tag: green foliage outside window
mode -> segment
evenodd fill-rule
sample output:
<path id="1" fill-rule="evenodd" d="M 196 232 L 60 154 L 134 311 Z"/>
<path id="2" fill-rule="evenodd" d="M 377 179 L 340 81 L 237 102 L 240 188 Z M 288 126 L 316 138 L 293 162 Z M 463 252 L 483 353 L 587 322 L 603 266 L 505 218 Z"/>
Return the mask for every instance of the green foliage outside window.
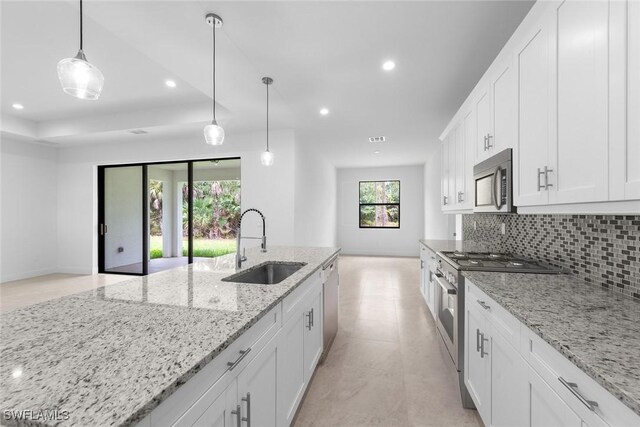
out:
<path id="1" fill-rule="evenodd" d="M 361 181 L 359 184 L 359 222 L 360 228 L 400 228 L 400 181 Z"/>

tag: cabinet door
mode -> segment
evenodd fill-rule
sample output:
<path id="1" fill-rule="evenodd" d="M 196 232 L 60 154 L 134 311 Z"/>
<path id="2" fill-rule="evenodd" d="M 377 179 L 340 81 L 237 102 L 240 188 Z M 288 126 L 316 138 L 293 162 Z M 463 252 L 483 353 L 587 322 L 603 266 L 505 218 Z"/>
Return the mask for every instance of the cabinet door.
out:
<path id="1" fill-rule="evenodd" d="M 528 370 L 526 363 L 519 353 L 495 328 L 491 328 L 491 348 L 490 352 L 491 368 L 491 425 L 495 427 L 508 427 L 525 425 L 527 421 L 526 412 L 526 383 Z"/>
<path id="2" fill-rule="evenodd" d="M 323 341 L 322 328 L 322 289 L 320 286 L 318 291 L 314 290 L 315 294 L 306 316 L 305 315 L 304 354 L 305 383 L 308 383 L 322 354 Z"/>
<path id="3" fill-rule="evenodd" d="M 486 322 L 483 314 L 477 310 L 474 304 L 468 303 L 465 308 L 466 313 L 465 344 L 465 383 L 470 394 L 483 421 L 488 425 L 490 422 L 490 374 L 489 333 L 486 327 Z M 483 339 L 487 339 L 484 342 L 484 352 L 482 348 Z"/>
<path id="4" fill-rule="evenodd" d="M 524 414 L 529 416 L 528 423 L 524 424 L 530 427 L 550 427 L 548 426 L 579 427 L 583 425 L 582 421 L 570 408 L 546 383 L 532 368 L 528 368 L 527 395 L 527 400 L 528 410 Z"/>
<path id="5" fill-rule="evenodd" d="M 465 160 L 465 188 L 463 196 L 463 208 L 468 209 L 472 209 L 474 205 L 475 194 L 474 183 L 473 170 L 475 163 L 475 151 L 476 135 L 475 114 L 472 109 L 464 118 L 463 124 Z"/>
<path id="6" fill-rule="evenodd" d="M 552 137 L 551 108 L 553 96 L 551 84 L 551 75 L 554 65 L 554 47 L 552 34 L 553 20 L 543 18 L 538 26 L 524 38 L 524 42 L 516 48 L 516 62 L 518 74 L 518 143 L 514 155 L 514 202 L 516 206 L 548 205 L 548 192 L 539 188 L 543 178 L 539 173 L 548 163 L 548 155 Z"/>
<path id="7" fill-rule="evenodd" d="M 278 425 L 291 425 L 298 406 L 303 396 L 305 389 L 304 336 L 303 314 L 299 314 L 299 316 L 292 318 L 285 324 L 280 332 L 279 338 L 278 371 Z"/>
<path id="8" fill-rule="evenodd" d="M 181 418 L 176 424 L 176 426 L 211 427 L 235 427 L 237 424 L 237 415 L 231 411 L 238 411 L 237 398 L 237 382 L 234 380 L 227 390 L 219 395 L 216 399 L 202 414 L 192 425 L 188 420 L 188 417 Z"/>
<path id="9" fill-rule="evenodd" d="M 441 162 L 441 206 L 443 210 L 447 210 L 449 208 L 448 204 L 451 200 L 449 192 L 449 181 L 450 177 L 449 164 L 449 143 L 448 145 L 449 138 L 447 137 L 441 142 L 441 155 L 442 153 Z"/>
<path id="10" fill-rule="evenodd" d="M 609 83 L 608 58 L 609 1 L 578 1 L 566 0 L 556 9 L 557 47 L 556 84 L 557 90 L 557 142 L 550 154 L 549 167 L 554 171 L 549 174 L 549 183 L 553 186 L 549 194 L 551 204 L 602 201 L 608 200 L 608 154 L 609 150 L 608 117 L 608 87 Z"/>
<path id="11" fill-rule="evenodd" d="M 634 199 L 640 199 L 640 75 L 640 1 L 629 1 L 627 7 L 627 29 L 628 33 L 627 40 L 627 67 L 627 134 L 626 149 L 623 153 L 625 163 L 624 167 L 625 175 L 624 179 L 625 191 L 625 198 L 629 200 Z"/>
<path id="12" fill-rule="evenodd" d="M 466 152 L 464 142 L 464 122 L 461 121 L 455 128 L 455 150 L 456 154 L 455 159 L 455 191 L 454 196 L 457 209 L 462 209 L 466 192 L 466 177 L 467 173 L 466 162 Z"/>
<path id="13" fill-rule="evenodd" d="M 490 156 L 490 148 L 486 142 L 486 138 L 491 137 L 493 133 L 492 127 L 491 106 L 490 92 L 488 90 L 481 93 L 475 104 L 476 118 L 476 162 L 482 161 Z"/>
<path id="14" fill-rule="evenodd" d="M 491 154 L 497 153 L 507 148 L 514 148 L 517 142 L 517 112 L 518 92 L 515 68 L 512 61 L 508 61 L 497 76 L 492 82 L 493 118 L 493 132 L 488 142 Z"/>
<path id="15" fill-rule="evenodd" d="M 277 363 L 278 349 L 277 345 L 278 337 L 276 336 L 267 343 L 260 352 L 245 368 L 237 377 L 238 391 L 238 403 L 241 407 L 242 417 L 248 419 L 247 423 L 267 427 L 277 425 Z"/>

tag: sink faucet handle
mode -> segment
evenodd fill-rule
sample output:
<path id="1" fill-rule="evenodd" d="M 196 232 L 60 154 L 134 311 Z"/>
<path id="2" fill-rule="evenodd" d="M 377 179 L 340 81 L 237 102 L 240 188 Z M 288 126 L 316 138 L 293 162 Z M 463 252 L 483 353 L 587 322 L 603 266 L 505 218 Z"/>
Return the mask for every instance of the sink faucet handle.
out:
<path id="1" fill-rule="evenodd" d="M 246 253 L 246 247 L 243 248 L 243 253 L 241 259 L 242 261 L 246 261 L 247 260 Z"/>
<path id="2" fill-rule="evenodd" d="M 264 234 L 262 237 L 261 250 L 261 252 L 267 252 L 266 245 L 266 237 Z"/>

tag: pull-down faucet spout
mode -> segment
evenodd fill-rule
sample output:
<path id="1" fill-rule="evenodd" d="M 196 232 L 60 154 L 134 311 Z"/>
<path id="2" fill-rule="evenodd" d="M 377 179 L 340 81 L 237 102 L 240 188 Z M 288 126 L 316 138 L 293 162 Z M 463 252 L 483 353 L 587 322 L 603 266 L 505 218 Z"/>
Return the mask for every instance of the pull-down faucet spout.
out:
<path id="1" fill-rule="evenodd" d="M 238 223 L 238 227 L 236 233 L 237 244 L 236 261 L 236 268 L 239 269 L 242 267 L 242 262 L 247 260 L 244 250 L 240 256 L 241 244 L 241 239 L 261 239 L 261 252 L 266 252 L 266 237 L 265 216 L 258 209 L 251 208 L 244 211 L 240 216 Z M 243 237 L 241 234 L 241 230 L 242 220 L 245 214 L 249 212 L 255 212 L 261 216 L 262 222 L 262 237 Z"/>

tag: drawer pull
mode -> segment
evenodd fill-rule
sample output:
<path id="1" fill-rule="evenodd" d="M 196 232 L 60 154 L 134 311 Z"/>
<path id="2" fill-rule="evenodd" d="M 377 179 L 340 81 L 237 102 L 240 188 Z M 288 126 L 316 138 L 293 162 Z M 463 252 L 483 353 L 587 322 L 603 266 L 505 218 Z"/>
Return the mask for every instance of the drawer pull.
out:
<path id="1" fill-rule="evenodd" d="M 484 333 L 480 333 L 481 343 L 480 350 L 481 358 L 484 358 L 485 355 L 486 357 L 489 353 L 485 351 L 485 346 L 484 348 L 485 342 L 487 342 L 490 340 L 487 338 L 485 338 Z"/>
<path id="2" fill-rule="evenodd" d="M 563 378 L 559 376 L 559 381 L 582 403 L 591 411 L 595 411 L 595 407 L 597 407 L 598 403 L 594 401 L 588 400 L 586 399 L 579 393 L 577 384 L 572 382 L 568 382 Z"/>
<path id="3" fill-rule="evenodd" d="M 490 308 L 491 307 L 484 302 L 485 301 L 477 300 L 478 304 L 482 306 L 484 309 L 489 310 Z"/>
<path id="4" fill-rule="evenodd" d="M 251 350 L 250 346 L 247 350 L 243 350 L 239 351 L 240 355 L 234 362 L 227 362 L 228 368 L 229 371 L 233 370 L 243 359 Z"/>
<path id="5" fill-rule="evenodd" d="M 476 336 L 477 340 L 477 350 L 475 351 L 479 352 L 481 351 L 480 334 L 481 336 L 481 334 L 479 329 L 476 330 L 477 332 Z"/>

